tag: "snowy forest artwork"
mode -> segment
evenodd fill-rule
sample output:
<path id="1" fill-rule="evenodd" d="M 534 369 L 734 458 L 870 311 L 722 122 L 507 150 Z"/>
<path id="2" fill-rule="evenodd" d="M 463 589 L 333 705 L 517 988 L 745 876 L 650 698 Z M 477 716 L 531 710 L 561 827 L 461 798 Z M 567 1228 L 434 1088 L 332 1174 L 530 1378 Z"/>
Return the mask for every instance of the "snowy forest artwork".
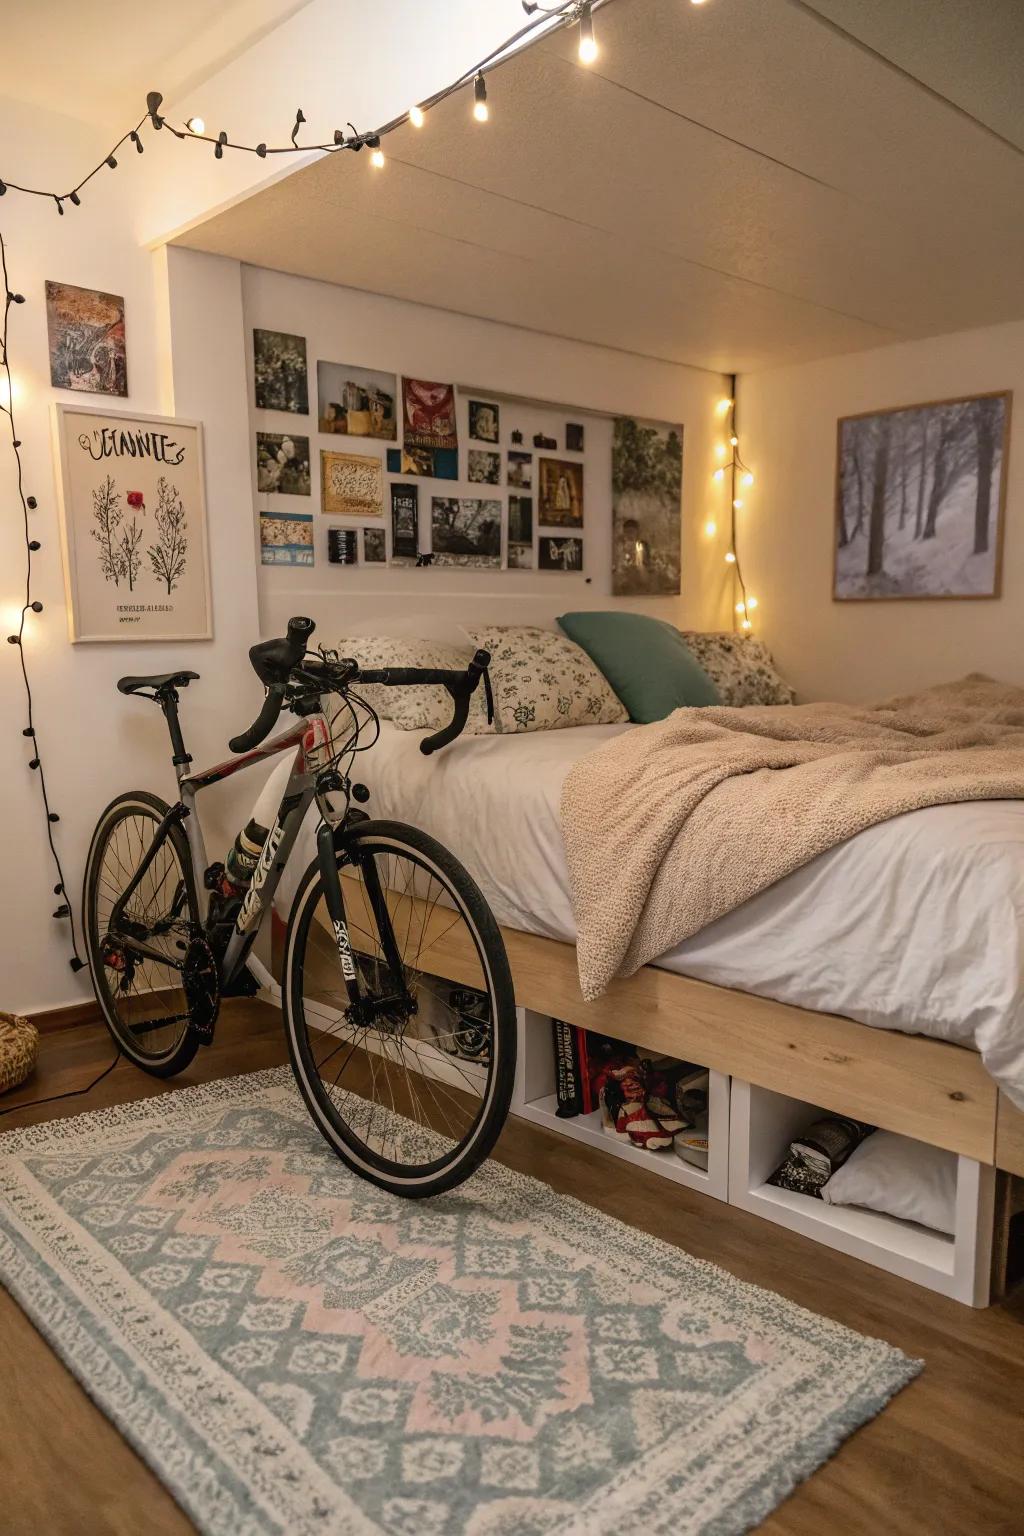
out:
<path id="1" fill-rule="evenodd" d="M 1006 456 L 1011 395 L 1003 392 L 846 418 L 839 422 L 834 598 L 844 600 L 998 596 Z"/>
<path id="2" fill-rule="evenodd" d="M 65 406 L 55 407 L 61 465 L 62 525 L 71 638 L 76 641 L 209 638 L 212 632 L 203 477 L 201 429 L 198 424 L 147 416 L 123 416 Z"/>

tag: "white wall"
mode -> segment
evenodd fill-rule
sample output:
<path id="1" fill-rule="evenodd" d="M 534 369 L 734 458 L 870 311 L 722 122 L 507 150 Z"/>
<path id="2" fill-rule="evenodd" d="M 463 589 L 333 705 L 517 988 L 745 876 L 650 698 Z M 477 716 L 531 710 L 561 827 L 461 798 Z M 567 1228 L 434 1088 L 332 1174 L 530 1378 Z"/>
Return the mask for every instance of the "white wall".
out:
<path id="1" fill-rule="evenodd" d="M 247 421 L 238 264 L 177 250 L 153 256 L 129 239 L 135 186 L 126 169 L 99 177 L 80 207 L 59 218 L 50 202 L 7 195 L 0 206 L 12 285 L 27 301 L 11 310 L 10 341 L 16 416 L 28 491 L 39 499 L 31 530 L 42 545 L 34 566 L 33 595 L 44 603 L 44 613 L 30 619 L 25 642 L 51 803 L 62 818 L 55 832 L 77 918 L 83 866 L 91 830 L 101 808 L 121 790 L 144 786 L 173 799 L 174 781 L 164 720 L 155 706 L 119 696 L 114 683 L 122 673 L 190 667 L 203 675 L 182 700 L 186 740 L 197 759 L 225 757 L 227 735 L 240 728 L 259 691 L 249 683 L 245 648 L 258 634 L 246 453 Z M 52 402 L 90 403 L 90 397 L 50 387 L 44 289 L 46 278 L 117 292 L 125 297 L 129 399 L 111 408 L 194 416 L 207 422 L 207 468 L 215 637 L 213 642 L 73 645 L 68 641 L 51 426 Z M 0 926 L 4 1008 L 31 1011 L 85 998 L 89 987 L 69 971 L 67 925 L 50 918 L 56 904 L 37 777 L 27 767 L 24 696 L 14 647 L 0 646 L 0 777 L 5 807 L 4 874 L 0 887 Z M 23 177 L 47 184 L 71 182 L 84 163 L 104 148 L 78 123 L 0 102 L 0 141 L 17 148 Z M 24 589 L 24 559 L 14 469 L 5 423 L 0 439 L 0 501 L 9 514 L 0 519 L 0 604 L 4 635 L 15 627 Z M 237 814 L 224 803 L 215 808 L 212 856 Z"/>
<path id="2" fill-rule="evenodd" d="M 1024 589 L 1024 321 L 746 376 L 738 389 L 740 429 L 745 455 L 757 475 L 757 493 L 741 515 L 740 547 L 748 589 L 760 599 L 757 629 L 803 697 L 872 701 L 978 670 L 1012 682 L 1024 683 L 1020 612 Z M 1008 467 L 1002 594 L 1001 599 L 842 603 L 832 600 L 837 419 L 856 413 L 1000 390 L 1016 391 Z"/>
<path id="3" fill-rule="evenodd" d="M 252 410 L 252 485 L 257 508 L 314 513 L 315 563 L 313 567 L 260 567 L 260 607 L 263 632 L 278 632 L 291 612 L 309 612 L 328 634 L 339 637 L 348 621 L 369 619 L 376 611 L 450 611 L 507 622 L 548 621 L 565 608 L 631 606 L 697 629 L 730 626 L 732 592 L 725 559 L 725 517 L 720 515 L 721 535 L 709 540 L 703 526 L 721 492 L 710 482 L 721 420 L 714 411 L 726 383 L 721 375 L 665 363 L 258 268 L 243 268 L 246 338 L 251 380 L 252 329 L 256 326 L 305 336 L 310 384 L 309 416 Z M 546 572 L 331 566 L 326 558 L 327 528 L 371 521 L 328 518 L 319 512 L 319 451 L 349 449 L 383 457 L 386 445 L 317 434 L 316 359 L 453 382 L 481 393 L 558 403 L 560 421 L 574 420 L 577 409 L 605 415 L 580 418 L 587 428 L 584 539 L 586 568 L 579 576 Z M 609 416 L 625 413 L 684 425 L 682 596 L 626 602 L 610 597 L 611 520 Z M 313 475 L 311 498 L 256 493 L 253 440 L 256 428 L 309 434 Z M 421 521 L 433 495 L 506 495 L 506 489 L 418 480 Z M 502 456 L 508 451 L 508 426 L 529 413 L 501 404 Z M 459 443 L 463 461 L 466 439 L 463 401 Z M 390 501 L 385 495 L 385 522 L 390 520 Z"/>

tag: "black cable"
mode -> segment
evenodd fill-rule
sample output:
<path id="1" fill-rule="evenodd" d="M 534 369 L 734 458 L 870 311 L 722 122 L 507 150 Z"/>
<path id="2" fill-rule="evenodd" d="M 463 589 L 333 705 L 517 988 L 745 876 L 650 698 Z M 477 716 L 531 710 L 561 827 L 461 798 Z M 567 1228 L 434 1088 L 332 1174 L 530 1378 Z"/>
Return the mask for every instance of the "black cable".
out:
<path id="1" fill-rule="evenodd" d="M 86 1095 L 95 1089 L 114 1069 L 122 1057 L 122 1050 L 118 1046 L 112 1061 L 86 1087 L 28 1101 L 0 1109 L 0 1117 L 34 1108 L 40 1106 Z"/>
<path id="2" fill-rule="evenodd" d="M 46 835 L 57 879 L 53 893 L 61 899 L 54 915 L 70 920 L 72 958 L 69 963 L 75 972 L 85 966 L 78 950 L 74 914 L 67 897 L 65 876 L 52 830 L 60 818 L 51 808 L 47 788 L 41 748 L 35 725 L 33 697 L 24 643 L 24 635 L 27 613 L 39 610 L 32 599 L 32 558 L 39 542 L 31 538 L 29 513 L 36 500 L 25 493 L 21 446 L 15 425 L 13 384 L 9 360 L 8 333 L 10 310 L 22 297 L 11 291 L 3 235 L 0 231 L 0 274 L 4 287 L 4 315 L 0 346 L 0 361 L 7 388 L 7 404 L 0 407 L 7 415 L 16 467 L 17 493 L 21 504 L 25 549 L 25 600 L 22 606 L 16 635 L 8 637 L 18 648 L 27 708 L 27 723 L 22 733 L 31 744 L 32 756 L 29 764 L 38 774 L 46 821 Z"/>

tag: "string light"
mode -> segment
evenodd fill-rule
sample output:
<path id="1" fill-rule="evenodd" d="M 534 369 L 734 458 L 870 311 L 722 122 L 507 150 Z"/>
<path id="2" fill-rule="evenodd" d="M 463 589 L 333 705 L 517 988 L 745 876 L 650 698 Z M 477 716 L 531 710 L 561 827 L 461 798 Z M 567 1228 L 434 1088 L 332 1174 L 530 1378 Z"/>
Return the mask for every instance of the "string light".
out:
<path id="1" fill-rule="evenodd" d="M 597 59 L 599 51 L 594 34 L 591 4 L 585 3 L 581 9 L 579 22 L 580 32 L 578 54 L 580 61 L 589 65 Z"/>
<path id="2" fill-rule="evenodd" d="M 713 519 L 708 519 L 705 523 L 704 528 L 705 534 L 709 537 L 713 537 L 717 532 L 717 522 Z"/>
<path id="3" fill-rule="evenodd" d="M 712 478 L 716 481 L 723 480 L 726 470 L 730 472 L 732 481 L 730 547 L 724 557 L 727 564 L 732 567 L 740 590 L 740 599 L 735 605 L 735 612 L 740 618 L 740 626 L 745 632 L 753 628 L 749 613 L 758 607 L 757 599 L 748 596 L 737 551 L 737 512 L 744 507 L 743 498 L 737 494 L 738 486 L 748 487 L 754 484 L 754 476 L 742 459 L 736 422 L 736 376 L 731 377 L 732 395 L 718 401 L 716 409 L 718 414 L 727 418 L 728 441 L 733 452 L 729 462 L 714 471 Z M 725 449 L 720 444 L 715 448 L 719 457 L 724 457 Z"/>
<path id="4" fill-rule="evenodd" d="M 371 148 L 370 165 L 380 170 L 386 163 L 380 139 L 409 122 L 416 128 L 423 127 L 425 112 L 473 83 L 475 119 L 486 122 L 489 116 L 484 70 L 543 26 L 561 27 L 580 24 L 581 49 L 588 34 L 593 42 L 590 0 L 561 0 L 498 45 L 488 55 L 421 105 L 413 106 L 371 134 L 359 134 L 350 122 L 351 135 L 335 129 L 330 143 L 302 144 L 297 137 L 306 117 L 299 108 L 287 145 L 250 144 L 231 141 L 223 129 L 214 137 L 207 134 L 205 121 L 196 114 L 178 128 L 159 113 L 164 97 L 157 91 L 147 92 L 145 112 L 76 185 L 61 193 L 0 178 L 0 198 L 11 192 L 51 201 L 60 217 L 66 216 L 65 202 L 79 208 L 82 190 L 104 169 L 118 169 L 117 151 L 130 144 L 143 155 L 142 130 L 147 126 L 154 132 L 166 129 L 175 141 L 210 144 L 218 161 L 229 151 L 257 156 L 329 154 Z M 14 431 L 14 399 L 7 325 L 12 305 L 24 302 L 23 297 L 10 291 L 6 247 L 0 231 L 0 265 L 6 297 L 0 331 L 0 414 L 7 417 L 16 464 L 16 480 L 23 516 L 26 558 L 25 603 L 16 610 L 8 640 L 17 651 L 25 690 L 28 721 L 21 734 L 32 744 L 29 766 L 37 774 L 46 820 L 47 841 L 57 877 L 54 895 L 65 895 L 65 881 L 53 830 L 61 816 L 51 809 L 34 717 L 34 706 L 24 640 L 28 617 L 42 613 L 43 605 L 31 597 L 33 555 L 41 549 L 40 540 L 30 538 L 29 515 L 37 506 L 35 498 L 24 493 L 20 442 Z M 80 971 L 85 965 L 78 951 L 74 916 L 69 902 L 62 900 L 52 916 L 70 921 L 71 969 Z M 524 2 L 524 8 L 531 17 L 539 5 Z"/>

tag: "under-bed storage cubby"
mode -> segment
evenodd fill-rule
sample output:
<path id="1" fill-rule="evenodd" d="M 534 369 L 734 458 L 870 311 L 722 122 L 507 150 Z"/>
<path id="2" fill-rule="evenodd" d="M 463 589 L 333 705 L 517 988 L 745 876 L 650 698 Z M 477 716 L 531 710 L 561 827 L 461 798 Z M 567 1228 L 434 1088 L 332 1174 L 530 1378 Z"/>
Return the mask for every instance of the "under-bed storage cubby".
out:
<path id="1" fill-rule="evenodd" d="M 791 1141 L 804 1135 L 813 1121 L 830 1114 L 830 1110 L 734 1079 L 731 1087 L 729 1201 L 734 1205 L 944 1295 L 979 1308 L 989 1301 L 995 1179 L 995 1170 L 960 1154 L 956 1161 L 955 1232 L 950 1236 L 907 1220 L 859 1206 L 830 1204 L 817 1197 L 767 1183 L 786 1157 Z"/>
<path id="2" fill-rule="evenodd" d="M 612 1135 L 603 1129 L 600 1107 L 568 1117 L 557 1114 L 559 1106 L 552 1018 L 520 1007 L 517 1077 L 511 1112 L 562 1135 L 597 1148 L 618 1159 L 723 1200 L 727 1199 L 729 1154 L 729 1079 L 724 1074 L 700 1071 L 707 1097 L 707 1168 L 685 1160 L 673 1149 L 649 1150 Z M 646 1050 L 640 1042 L 633 1047 L 644 1057 L 655 1057 L 659 1053 Z"/>

